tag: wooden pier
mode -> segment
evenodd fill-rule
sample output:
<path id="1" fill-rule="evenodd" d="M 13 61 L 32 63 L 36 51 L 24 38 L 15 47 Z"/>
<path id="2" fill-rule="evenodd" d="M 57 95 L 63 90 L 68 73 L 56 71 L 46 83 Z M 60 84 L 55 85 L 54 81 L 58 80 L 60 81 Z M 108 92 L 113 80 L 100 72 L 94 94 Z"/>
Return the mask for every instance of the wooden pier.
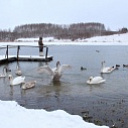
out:
<path id="1" fill-rule="evenodd" d="M 9 63 L 9 62 L 18 61 L 37 61 L 42 62 L 40 61 L 44 62 L 48 62 L 53 60 L 53 56 L 49 56 L 48 54 L 48 50 L 49 50 L 47 46 L 44 46 L 45 50 L 45 52 L 43 56 L 35 55 L 20 55 L 20 52 L 19 52 L 22 47 L 29 47 L 38 48 L 39 50 L 39 46 L 34 46 L 26 45 L 28 46 L 24 45 L 8 45 L 4 46 L 1 46 L 0 49 L 6 49 L 6 51 L 5 55 L 0 55 L 0 64 Z M 17 50 L 16 55 L 9 55 L 9 52 L 10 48 L 16 48 Z"/>

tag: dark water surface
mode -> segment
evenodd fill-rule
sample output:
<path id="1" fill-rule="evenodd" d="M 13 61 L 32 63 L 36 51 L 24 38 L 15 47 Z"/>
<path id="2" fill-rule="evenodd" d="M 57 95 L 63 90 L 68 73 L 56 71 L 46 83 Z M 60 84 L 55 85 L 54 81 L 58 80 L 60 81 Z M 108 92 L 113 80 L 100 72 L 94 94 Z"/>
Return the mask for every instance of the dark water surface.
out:
<path id="1" fill-rule="evenodd" d="M 26 77 L 26 81 L 33 80 L 37 81 L 35 88 L 25 91 L 21 90 L 19 85 L 12 87 L 9 86 L 8 78 L 3 79 L 2 77 L 0 80 L 0 100 L 15 100 L 21 105 L 27 108 L 34 109 L 45 109 L 49 111 L 60 109 L 64 110 L 71 114 L 76 114 L 84 117 L 85 120 L 98 124 L 102 124 L 110 126 L 115 123 L 118 128 L 128 128 L 128 68 L 123 68 L 123 64 L 128 64 L 128 46 L 83 46 L 79 45 L 59 46 L 52 45 L 54 46 L 49 46 L 49 54 L 53 56 L 53 61 L 46 63 L 53 68 L 58 60 L 62 63 L 69 64 L 72 66 L 72 69 L 65 71 L 62 77 L 59 82 L 53 83 L 50 78 L 47 74 L 40 74 L 36 71 L 39 67 L 47 64 L 43 62 L 19 62 L 19 65 L 22 71 L 24 76 Z M 101 65 L 101 61 L 106 60 L 106 66 L 113 66 L 119 63 L 120 68 L 110 74 L 104 74 L 103 76 L 106 80 L 105 84 L 97 85 L 90 85 L 92 86 L 86 84 L 87 79 L 91 76 L 95 76 L 100 75 Z M 20 52 L 22 54 L 38 54 L 38 50 L 29 48 L 24 48 L 24 50 L 21 49 Z M 17 63 L 15 62 L 7 64 L 12 71 L 13 76 L 15 76 L 15 72 Z M 88 69 L 81 72 L 80 68 L 82 66 Z M 4 65 L 0 65 L 0 71 L 2 72 Z M 6 52 L 1 51 L 0 50 L 1 54 Z"/>

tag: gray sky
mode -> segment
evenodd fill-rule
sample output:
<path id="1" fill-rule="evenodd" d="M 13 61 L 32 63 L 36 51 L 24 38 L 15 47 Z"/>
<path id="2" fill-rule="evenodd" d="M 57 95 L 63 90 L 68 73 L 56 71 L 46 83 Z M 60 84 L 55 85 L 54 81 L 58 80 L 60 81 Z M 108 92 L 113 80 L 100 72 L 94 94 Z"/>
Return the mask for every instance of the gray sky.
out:
<path id="1" fill-rule="evenodd" d="M 102 23 L 105 25 L 106 29 L 117 30 L 120 28 L 124 27 L 128 27 L 128 11 L 127 7 L 128 5 L 128 0 L 0 0 L 0 29 L 14 29 L 15 26 L 32 23 L 44 23 L 65 24 L 79 23 L 84 22 L 84 23 L 91 22 L 97 22 Z"/>

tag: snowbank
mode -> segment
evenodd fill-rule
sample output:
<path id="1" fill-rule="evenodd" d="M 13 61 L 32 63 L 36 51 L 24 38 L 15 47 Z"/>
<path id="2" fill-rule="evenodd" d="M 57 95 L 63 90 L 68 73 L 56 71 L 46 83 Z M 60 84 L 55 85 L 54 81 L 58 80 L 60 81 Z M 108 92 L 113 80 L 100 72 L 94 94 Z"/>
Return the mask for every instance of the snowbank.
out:
<path id="1" fill-rule="evenodd" d="M 52 111 L 54 112 L 48 112 L 42 109 L 41 110 L 27 109 L 19 105 L 14 101 L 0 101 L 0 128 L 109 128 L 106 126 L 97 126 L 91 123 L 86 123 L 88 122 L 83 121 L 81 117 L 76 115 L 71 115 L 62 110 Z"/>
<path id="2" fill-rule="evenodd" d="M 90 38 L 82 39 L 78 39 L 74 41 L 68 40 L 64 39 L 66 40 L 58 40 L 53 38 L 55 37 L 51 37 L 43 38 L 43 41 L 45 45 L 128 45 L 128 33 L 123 33 L 125 34 L 117 34 L 106 36 L 98 36 Z M 27 41 L 27 44 L 34 44 L 38 45 L 38 40 L 40 39 L 36 38 L 22 38 L 15 40 L 15 44 L 18 43 L 23 44 L 21 43 L 26 43 Z"/>
<path id="3" fill-rule="evenodd" d="M 86 39 L 87 42 L 127 42 L 128 44 L 128 33 L 123 33 L 125 34 L 117 34 L 105 36 L 100 36 L 89 38 Z"/>

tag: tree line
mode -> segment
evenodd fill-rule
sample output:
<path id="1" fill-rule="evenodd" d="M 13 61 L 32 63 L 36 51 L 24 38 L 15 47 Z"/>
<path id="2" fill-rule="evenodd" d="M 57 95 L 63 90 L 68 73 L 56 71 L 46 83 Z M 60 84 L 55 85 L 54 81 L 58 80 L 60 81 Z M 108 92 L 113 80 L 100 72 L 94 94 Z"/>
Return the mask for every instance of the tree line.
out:
<path id="1" fill-rule="evenodd" d="M 104 24 L 98 23 L 81 23 L 66 25 L 60 25 L 48 23 L 41 23 L 39 24 L 28 24 L 17 26 L 15 27 L 13 31 L 7 30 L 0 30 L 0 41 L 14 41 L 15 39 L 22 38 L 36 38 L 41 36 L 42 37 L 53 37 L 57 39 L 71 39 L 72 41 L 78 39 L 78 38 L 80 39 L 87 38 L 95 36 L 109 35 L 118 33 L 122 33 L 127 32 L 127 28 L 122 28 L 122 29 L 118 31 L 114 31 L 106 30 Z"/>

